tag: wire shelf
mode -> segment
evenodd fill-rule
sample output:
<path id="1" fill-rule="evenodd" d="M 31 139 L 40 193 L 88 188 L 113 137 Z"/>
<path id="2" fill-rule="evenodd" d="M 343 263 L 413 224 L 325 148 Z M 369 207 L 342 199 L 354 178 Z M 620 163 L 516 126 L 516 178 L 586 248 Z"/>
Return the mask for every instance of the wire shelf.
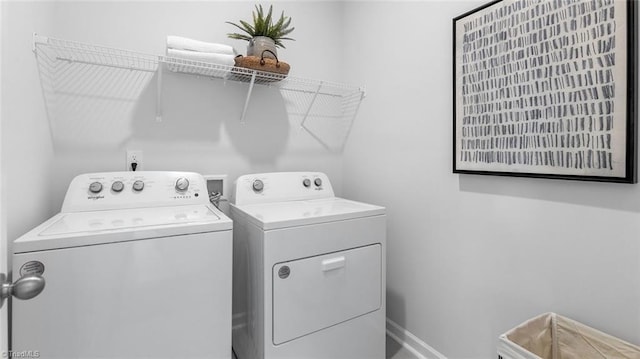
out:
<path id="1" fill-rule="evenodd" d="M 279 89 L 286 103 L 289 115 L 300 118 L 300 126 L 308 131 L 326 147 L 335 149 L 335 146 L 318 137 L 317 133 L 312 133 L 310 121 L 320 120 L 336 124 L 331 132 L 340 132 L 339 137 L 346 139 L 365 93 L 363 88 L 340 83 L 308 79 L 250 69 L 166 56 L 161 56 L 79 42 L 46 37 L 34 34 L 34 52 L 47 61 L 47 68 L 57 68 L 71 64 L 94 65 L 147 73 L 157 73 L 157 119 L 161 121 L 162 113 L 162 68 L 161 63 L 169 71 L 239 82 L 248 83 L 248 91 L 240 122 L 244 122 L 254 85 L 268 86 Z"/>
<path id="2" fill-rule="evenodd" d="M 73 63 L 87 64 L 111 67 L 138 71 L 155 72 L 158 66 L 158 57 L 154 55 L 107 47 L 91 44 L 79 42 L 34 35 L 34 51 L 46 53 L 51 59 Z"/>

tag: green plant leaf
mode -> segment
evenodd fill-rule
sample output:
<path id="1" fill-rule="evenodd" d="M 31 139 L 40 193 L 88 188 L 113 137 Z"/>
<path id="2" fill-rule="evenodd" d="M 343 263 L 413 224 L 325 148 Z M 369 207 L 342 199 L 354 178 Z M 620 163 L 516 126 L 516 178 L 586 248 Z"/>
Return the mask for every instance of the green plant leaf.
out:
<path id="1" fill-rule="evenodd" d="M 227 35 L 229 38 L 241 40 L 250 41 L 253 37 L 242 34 L 234 33 L 228 33 Z"/>
<path id="2" fill-rule="evenodd" d="M 279 33 L 278 36 L 278 37 L 282 38 L 286 35 L 287 35 L 292 32 L 295 28 L 292 28 L 288 29 Z"/>
<path id="3" fill-rule="evenodd" d="M 240 20 L 240 22 L 244 28 L 244 31 L 248 33 L 249 35 L 254 36 L 255 36 L 256 30 L 252 25 L 242 20 Z"/>
<path id="4" fill-rule="evenodd" d="M 291 33 L 296 28 L 290 27 L 292 19 L 286 16 L 285 15 L 283 10 L 278 20 L 274 24 L 273 11 L 273 5 L 270 5 L 265 17 L 264 9 L 261 4 L 256 4 L 255 9 L 252 13 L 253 24 L 241 20 L 239 21 L 240 25 L 227 21 L 227 23 L 232 25 L 248 34 L 228 33 L 228 37 L 235 39 L 249 40 L 253 37 L 260 36 L 266 36 L 272 38 L 277 45 L 275 46 L 285 48 L 281 40 L 295 40 L 284 36 Z"/>
<path id="5" fill-rule="evenodd" d="M 291 23 L 291 18 L 289 17 L 284 18 L 286 19 L 281 27 L 281 29 L 282 31 L 286 31 L 289 27 Z"/>
<path id="6" fill-rule="evenodd" d="M 261 36 L 259 35 L 264 34 L 264 29 L 265 23 L 264 18 L 263 9 L 261 5 L 256 5 L 256 13 L 252 14 L 254 15 L 254 25 L 256 36 Z"/>
<path id="7" fill-rule="evenodd" d="M 285 20 L 284 15 L 284 11 L 283 11 L 278 21 L 277 22 L 273 27 L 277 29 L 281 29 L 283 26 Z"/>
<path id="8" fill-rule="evenodd" d="M 272 25 L 272 4 L 269 8 L 269 10 L 265 19 L 265 27 L 266 33 L 269 33 L 271 31 Z"/>
<path id="9" fill-rule="evenodd" d="M 232 25 L 236 27 L 242 31 L 248 33 L 250 35 L 252 35 L 252 33 L 251 29 L 247 29 L 247 28 L 231 22 L 227 22 L 227 23 Z"/>

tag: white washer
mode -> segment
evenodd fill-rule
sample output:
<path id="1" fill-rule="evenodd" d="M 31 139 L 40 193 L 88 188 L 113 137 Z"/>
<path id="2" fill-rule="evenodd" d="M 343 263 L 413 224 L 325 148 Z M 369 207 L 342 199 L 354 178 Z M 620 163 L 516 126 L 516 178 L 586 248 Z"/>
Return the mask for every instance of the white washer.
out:
<path id="1" fill-rule="evenodd" d="M 231 216 L 234 221 L 234 236 L 233 347 L 239 359 L 306 358 L 381 359 L 385 357 L 385 271 L 386 217 L 384 208 L 335 197 L 329 180 L 324 173 L 296 172 L 258 174 L 241 176 L 236 182 L 235 197 L 231 206 Z"/>
<path id="2" fill-rule="evenodd" d="M 33 299 L 12 301 L 12 353 L 37 353 L 40 358 L 231 358 L 232 221 L 208 202 L 206 182 L 200 174 L 185 172 L 112 172 L 86 174 L 75 177 L 68 189 L 61 212 L 18 239 L 14 242 L 13 279 L 32 273 L 39 274 L 47 281 L 44 290 Z"/>

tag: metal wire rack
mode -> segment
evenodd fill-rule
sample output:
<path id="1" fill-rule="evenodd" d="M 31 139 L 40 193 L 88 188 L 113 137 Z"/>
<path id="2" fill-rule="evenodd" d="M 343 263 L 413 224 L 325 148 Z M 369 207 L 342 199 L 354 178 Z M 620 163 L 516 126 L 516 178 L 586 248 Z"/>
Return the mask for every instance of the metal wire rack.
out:
<path id="1" fill-rule="evenodd" d="M 244 122 L 246 113 L 255 85 L 274 87 L 279 89 L 287 105 L 289 115 L 300 118 L 300 125 L 325 146 L 335 149 L 335 145 L 329 144 L 315 132 L 309 124 L 310 119 L 334 124 L 332 132 L 337 133 L 346 140 L 360 104 L 366 93 L 363 88 L 346 84 L 295 77 L 250 69 L 196 61 L 180 58 L 154 55 L 92 44 L 53 38 L 34 34 L 33 52 L 42 53 L 48 62 L 47 67 L 55 68 L 58 62 L 65 64 L 80 64 L 95 65 L 157 74 L 157 91 L 156 120 L 162 121 L 162 63 L 170 71 L 245 83 L 249 84 L 240 121 Z"/>
<path id="2" fill-rule="evenodd" d="M 65 62 L 97 65 L 138 71 L 155 72 L 158 67 L 158 57 L 154 55 L 114 48 L 79 42 L 59 39 L 34 34 L 34 40 L 33 51 L 38 52 L 44 51 L 51 59 Z"/>
<path id="3" fill-rule="evenodd" d="M 160 56 L 159 61 L 165 64 L 170 71 L 248 83 L 249 87 L 243 111 L 240 120 L 244 121 L 254 85 L 260 85 L 279 88 L 289 105 L 289 114 L 302 116 L 301 126 L 305 127 L 306 120 L 310 117 L 318 117 L 341 118 L 347 121 L 352 121 L 357 112 L 360 102 L 364 97 L 364 90 L 360 87 L 356 87 L 346 84 L 308 79 L 244 68 L 208 63 L 173 57 Z"/>

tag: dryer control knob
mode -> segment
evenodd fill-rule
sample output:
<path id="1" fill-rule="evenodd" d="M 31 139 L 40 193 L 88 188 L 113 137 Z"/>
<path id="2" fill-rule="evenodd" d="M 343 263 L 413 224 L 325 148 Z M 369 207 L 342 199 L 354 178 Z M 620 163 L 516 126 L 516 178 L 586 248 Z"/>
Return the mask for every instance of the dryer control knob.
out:
<path id="1" fill-rule="evenodd" d="M 264 188 L 264 184 L 262 180 L 257 179 L 255 179 L 252 185 L 254 192 L 261 192 Z"/>
<path id="2" fill-rule="evenodd" d="M 314 183 L 317 187 L 323 186 L 322 185 L 322 179 L 320 178 L 315 178 Z"/>
<path id="3" fill-rule="evenodd" d="M 100 182 L 92 182 L 89 187 L 89 191 L 96 194 L 102 191 L 103 186 L 102 185 Z"/>
<path id="4" fill-rule="evenodd" d="M 303 183 L 304 187 L 309 187 L 311 186 L 311 182 L 310 179 L 307 178 L 303 180 Z"/>
<path id="5" fill-rule="evenodd" d="M 111 190 L 115 192 L 120 192 L 124 189 L 124 185 L 122 181 L 116 181 L 112 183 Z"/>
<path id="6" fill-rule="evenodd" d="M 187 178 L 183 177 L 181 177 L 176 181 L 175 188 L 178 191 L 186 191 L 189 187 L 189 182 Z"/>
<path id="7" fill-rule="evenodd" d="M 139 192 L 143 190 L 144 188 L 144 182 L 141 180 L 136 180 L 133 184 L 132 188 L 134 189 L 132 190 Z"/>

